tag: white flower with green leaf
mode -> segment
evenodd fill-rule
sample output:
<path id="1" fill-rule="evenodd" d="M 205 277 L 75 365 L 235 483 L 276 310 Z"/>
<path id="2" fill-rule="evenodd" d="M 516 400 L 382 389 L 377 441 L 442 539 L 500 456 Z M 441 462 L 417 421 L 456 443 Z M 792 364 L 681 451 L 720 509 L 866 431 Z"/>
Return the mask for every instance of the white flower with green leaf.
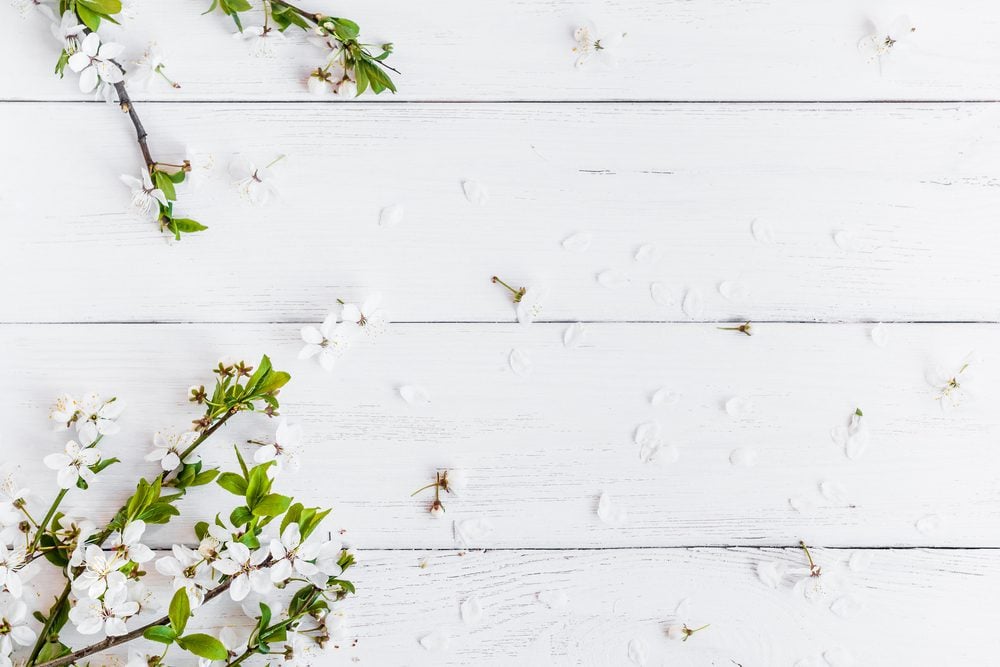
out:
<path id="1" fill-rule="evenodd" d="M 124 72 L 114 60 L 121 55 L 124 50 L 124 45 L 112 42 L 102 43 L 97 33 L 92 32 L 83 38 L 77 51 L 70 55 L 68 62 L 69 68 L 80 75 L 79 85 L 81 92 L 87 93 L 96 89 L 99 83 L 117 84 L 124 80 Z"/>

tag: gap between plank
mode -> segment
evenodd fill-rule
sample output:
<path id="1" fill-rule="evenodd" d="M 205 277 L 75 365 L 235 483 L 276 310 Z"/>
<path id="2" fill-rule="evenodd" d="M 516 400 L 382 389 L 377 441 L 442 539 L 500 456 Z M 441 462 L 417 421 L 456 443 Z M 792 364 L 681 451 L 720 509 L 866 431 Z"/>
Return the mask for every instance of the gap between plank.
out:
<path id="1" fill-rule="evenodd" d="M 534 100 L 530 99 L 422 100 L 355 100 L 350 102 L 351 106 L 364 105 L 399 105 L 414 104 L 437 105 L 491 105 L 502 104 L 525 105 L 578 105 L 625 104 L 698 105 L 892 105 L 904 104 L 937 105 L 972 104 L 991 105 L 1000 103 L 1000 99 L 859 99 L 837 100 L 793 100 L 771 99 L 746 100 L 708 99 L 689 100 L 612 98 L 600 99 Z M 181 100 L 153 99 L 136 99 L 138 104 L 214 104 L 227 105 L 250 104 L 282 104 L 340 105 L 347 103 L 338 101 L 324 102 L 306 99 L 247 99 L 227 100 L 196 98 Z M 103 100 L 19 98 L 15 99 L 0 99 L 0 104 L 106 104 Z"/>

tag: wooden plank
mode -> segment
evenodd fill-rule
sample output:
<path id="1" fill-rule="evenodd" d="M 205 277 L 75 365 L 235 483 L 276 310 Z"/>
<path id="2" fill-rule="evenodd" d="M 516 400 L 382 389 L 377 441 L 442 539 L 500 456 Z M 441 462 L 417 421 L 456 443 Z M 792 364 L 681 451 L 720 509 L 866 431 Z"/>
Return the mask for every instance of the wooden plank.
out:
<path id="1" fill-rule="evenodd" d="M 995 99 L 1000 81 L 995 62 L 1000 30 L 1000 9 L 990 0 L 962 0 L 944 5 L 932 0 L 914 0 L 893 8 L 856 1 L 817 5 L 786 0 L 715 0 L 650 2 L 623 0 L 597 8 L 583 0 L 530 2 L 510 0 L 470 4 L 455 0 L 442 0 L 426 7 L 400 1 L 379 3 L 345 0 L 310 3 L 318 10 L 335 10 L 360 22 L 364 37 L 376 44 L 390 39 L 397 47 L 391 62 L 404 73 L 398 78 L 401 100 L 588 100 L 600 99 L 693 100 Z M 157 99 L 218 100 L 307 100 L 304 80 L 321 62 L 321 53 L 298 34 L 279 47 L 274 58 L 252 58 L 245 44 L 230 37 L 235 27 L 223 15 L 200 16 L 208 2 L 178 6 L 150 3 L 139 8 L 123 29 L 107 28 L 104 33 L 129 45 L 128 61 L 136 58 L 155 39 L 168 54 L 169 74 L 183 85 L 177 92 L 162 83 L 147 95 Z M 29 21 L 5 20 L 0 28 L 0 60 L 20 64 L 8 73 L 1 95 L 6 99 L 81 99 L 72 75 L 61 81 L 51 74 L 58 48 L 42 19 L 33 16 Z M 616 66 L 574 68 L 572 31 L 587 19 L 598 22 L 598 33 L 628 32 Z M 872 20 L 886 29 L 901 11 L 909 14 L 918 31 L 878 65 L 858 50 L 859 40 L 873 32 Z"/>
<path id="2" fill-rule="evenodd" d="M 507 665 L 514 663 L 564 665 L 631 665 L 627 656 L 629 642 L 641 642 L 649 664 L 702 665 L 791 665 L 808 658 L 822 662 L 822 653 L 847 652 L 857 665 L 905 664 L 914 666 L 988 664 L 1000 647 L 994 628 L 1000 620 L 1000 607 L 994 602 L 1000 591 L 1000 566 L 993 550 L 892 550 L 850 551 L 814 549 L 812 554 L 828 575 L 841 577 L 840 591 L 810 602 L 793 592 L 790 579 L 776 589 L 765 586 L 755 575 L 756 566 L 773 562 L 801 568 L 805 560 L 798 549 L 626 549 L 587 551 L 507 551 L 465 554 L 418 551 L 362 551 L 353 576 L 359 595 L 341 604 L 350 628 L 347 639 L 312 664 Z M 190 628 L 207 629 L 248 624 L 236 605 L 222 597 L 191 621 Z M 665 628 L 683 623 L 712 625 L 685 642 L 666 639 Z M 460 621 L 459 604 L 474 596 L 483 608 L 483 621 L 471 627 Z M 418 639 L 437 630 L 451 637 L 447 651 L 424 651 Z M 840 598 L 851 599 L 858 611 L 844 619 L 829 609 Z M 859 572 L 846 565 L 854 555 L 870 558 L 870 566 Z M 690 611 L 678 619 L 674 610 L 685 598 Z M 538 600 L 542 598 L 566 601 L 552 609 Z M 939 632 L 912 632 L 930 621 Z M 166 601 L 163 584 L 150 587 Z M 170 664 L 187 664 L 171 653 Z"/>
<path id="3" fill-rule="evenodd" d="M 0 200 L 17 224 L 6 225 L 0 279 L 7 286 L 1 321 L 297 321 L 321 318 L 331 303 L 380 287 L 396 321 L 511 321 L 515 315 L 508 296 L 488 279 L 496 272 L 519 285 L 545 278 L 553 289 L 542 319 L 564 320 L 996 320 L 995 287 L 1000 281 L 994 248 L 1000 247 L 993 152 L 980 138 L 1000 120 L 1000 110 L 990 105 L 859 106 L 409 105 L 392 107 L 300 105 L 156 105 L 144 107 L 157 155 L 179 160 L 185 141 L 217 155 L 216 180 L 183 197 L 180 208 L 212 229 L 171 248 L 150 224 L 137 222 L 126 211 L 128 193 L 116 176 L 138 169 L 136 148 L 124 118 L 105 106 L 21 104 L 0 107 L 0 124 L 18 129 L 12 153 L 38 167 L 6 170 Z M 285 153 L 281 201 L 256 210 L 241 201 L 224 170 L 236 151 L 263 163 Z M 562 239 L 580 230 L 594 234 L 591 250 L 576 255 L 562 249 Z M 485 205 L 470 204 L 461 191 L 464 178 L 480 181 L 491 193 Z M 626 272 L 633 282 L 616 290 L 599 286 L 595 277 L 607 268 Z M 405 206 L 405 219 L 392 229 L 379 226 L 379 210 L 396 202 Z M 705 308 L 691 317 L 679 305 L 686 289 L 701 292 Z M 655 244 L 663 254 L 656 263 L 637 263 L 633 256 L 642 244 Z M 677 301 L 659 305 L 650 298 L 652 282 L 662 282 Z M 724 280 L 741 284 L 748 295 L 727 300 L 717 290 Z M 773 230 L 772 246 L 756 241 L 750 226 L 754 219 Z M 844 230 L 854 235 L 854 246 L 839 247 L 834 236 Z M 52 180 L 68 168 L 73 177 Z"/>
<path id="4" fill-rule="evenodd" d="M 706 324 L 666 325 L 592 324 L 578 350 L 563 348 L 563 325 L 394 325 L 377 344 L 357 343 L 330 376 L 312 364 L 294 360 L 299 348 L 298 325 L 6 325 L 0 329 L 5 456 L 22 463 L 28 486 L 51 496 L 53 473 L 41 466 L 42 455 L 63 445 L 64 434 L 47 432 L 46 416 L 53 397 L 62 391 L 114 393 L 129 405 L 121 434 L 110 440 L 106 451 L 129 462 L 107 470 L 99 489 L 70 495 L 69 508 L 108 518 L 146 465 L 140 462 L 156 429 L 183 429 L 196 414 L 183 395 L 189 385 L 212 380 L 207 371 L 222 357 L 254 359 L 264 351 L 295 377 L 282 395 L 283 415 L 303 423 L 308 437 L 302 470 L 280 484 L 303 501 L 335 507 L 334 522 L 359 548 L 454 547 L 453 521 L 489 518 L 494 531 L 474 541 L 481 547 L 577 547 L 795 544 L 800 538 L 829 546 L 1000 546 L 992 526 L 1000 517 L 997 489 L 1000 377 L 989 358 L 972 365 L 978 376 L 961 382 L 971 396 L 952 417 L 944 415 L 923 375 L 938 362 L 956 369 L 970 350 L 988 350 L 998 337 L 997 325 L 895 325 L 888 348 L 876 347 L 862 325 L 766 325 L 750 338 Z M 467 469 L 472 481 L 468 494 L 448 502 L 445 520 L 428 517 L 429 497 L 408 497 L 440 468 Z M 232 444 L 269 436 L 274 425 L 262 417 L 248 416 L 217 435 L 208 460 L 230 466 Z M 633 437 L 637 425 L 655 420 L 680 457 L 673 465 L 643 464 Z M 871 444 L 862 459 L 849 460 L 830 435 L 860 406 L 871 428 Z M 629 515 L 621 527 L 605 526 L 595 514 L 600 493 L 608 492 Z M 511 349 L 521 349 L 534 363 L 530 377 L 516 377 L 507 365 Z M 407 383 L 427 388 L 430 406 L 407 405 L 396 392 Z M 190 537 L 190 522 L 159 530 L 156 546 Z M 752 400 L 755 409 L 739 419 L 728 415 L 724 404 L 734 396 Z M 662 387 L 681 395 L 675 407 L 652 407 L 649 396 Z M 730 465 L 733 451 L 752 448 L 759 457 L 752 469 Z M 205 490 L 206 506 L 232 506 L 225 491 Z M 941 527 L 922 533 L 916 523 L 930 515 Z M 842 497 L 820 493 L 827 480 L 843 488 Z"/>

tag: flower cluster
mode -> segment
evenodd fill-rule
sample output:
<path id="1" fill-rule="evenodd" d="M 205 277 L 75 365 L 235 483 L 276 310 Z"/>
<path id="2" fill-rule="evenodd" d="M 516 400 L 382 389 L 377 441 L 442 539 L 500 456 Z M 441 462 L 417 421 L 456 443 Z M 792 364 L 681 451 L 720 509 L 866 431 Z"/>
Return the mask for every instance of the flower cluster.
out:
<path id="1" fill-rule="evenodd" d="M 373 341 L 386 331 L 388 323 L 385 313 L 381 309 L 381 294 L 375 293 L 360 303 L 346 303 L 339 301 L 339 308 L 329 314 L 319 327 L 309 326 L 301 328 L 301 335 L 304 345 L 299 354 L 299 359 L 307 359 L 316 358 L 323 369 L 327 371 L 332 371 L 337 361 L 350 347 L 357 334 L 361 333 Z"/>
<path id="2" fill-rule="evenodd" d="M 377 95 L 385 91 L 397 92 L 388 72 L 399 72 L 384 62 L 394 51 L 391 43 L 373 45 L 360 42 L 360 27 L 351 20 L 307 11 L 283 0 L 263 0 L 263 22 L 259 25 L 244 25 L 240 15 L 255 9 L 249 0 L 213 0 L 209 11 L 217 9 L 232 18 L 238 30 L 232 37 L 247 42 L 251 53 L 256 56 L 269 57 L 274 55 L 276 45 L 285 41 L 285 31 L 293 26 L 308 33 L 309 42 L 323 50 L 324 54 L 322 63 L 308 75 L 307 86 L 309 91 L 318 95 L 333 93 L 344 98 L 353 98 L 370 89 Z"/>
<path id="3" fill-rule="evenodd" d="M 85 93 L 95 92 L 97 98 L 110 102 L 115 100 L 133 124 L 144 165 L 138 176 L 122 175 L 122 180 L 132 193 L 131 200 L 132 207 L 142 221 L 158 221 L 161 231 L 167 231 L 179 240 L 182 234 L 198 232 L 208 228 L 195 220 L 174 215 L 174 203 L 177 199 L 176 188 L 197 163 L 187 160 L 179 164 L 165 163 L 153 159 L 147 140 L 147 133 L 127 92 L 126 81 L 147 89 L 155 76 L 164 79 L 173 89 L 180 86 L 165 74 L 166 61 L 163 52 L 153 44 L 137 62 L 132 72 L 127 72 L 119 60 L 126 48 L 119 43 L 104 41 L 98 31 L 103 22 L 119 23 L 117 18 L 122 11 L 122 0 L 58 0 L 58 20 L 55 11 L 38 0 L 38 6 L 46 9 L 40 12 L 52 20 L 51 31 L 61 49 L 54 71 L 62 77 L 67 69 L 79 74 L 79 89 Z"/>
<path id="4" fill-rule="evenodd" d="M 60 505 L 71 489 L 87 490 L 100 472 L 118 460 L 104 457 L 98 446 L 106 436 L 117 434 L 124 406 L 117 398 L 59 396 L 49 416 L 59 429 L 76 431 L 62 451 L 45 455 L 44 464 L 55 471 L 59 492 L 43 516 L 33 507 L 38 501 L 6 474 L 0 482 L 0 663 L 13 664 L 15 647 L 32 647 L 17 664 L 50 667 L 74 664 L 88 656 L 140 637 L 166 645 L 162 652 L 152 656 L 132 650 L 129 664 L 165 665 L 171 647 L 197 656 L 205 664 L 218 659 L 242 663 L 257 655 L 316 656 L 327 640 L 343 631 L 342 616 L 330 613 L 330 605 L 355 590 L 341 575 L 355 560 L 343 544 L 313 537 L 330 510 L 306 506 L 272 489 L 276 472 L 290 464 L 290 451 L 301 439 L 300 428 L 281 420 L 273 444 L 259 441 L 251 468 L 237 449 L 238 472 L 227 472 L 205 467 L 197 449 L 234 415 L 248 411 L 277 416 L 279 390 L 291 379 L 288 374 L 274 369 L 266 355 L 255 368 L 243 362 L 218 364 L 214 389 L 192 388 L 189 399 L 205 408 L 192 429 L 177 433 L 157 432 L 146 460 L 158 464 L 155 476 L 139 480 L 133 493 L 105 527 L 60 512 Z M 176 502 L 194 488 L 214 482 L 240 498 L 235 509 L 195 525 L 196 548 L 174 544 L 169 555 L 158 558 L 144 540 L 150 526 L 165 523 L 181 513 Z M 256 620 L 254 629 L 242 638 L 229 629 L 217 636 L 188 631 L 188 622 L 198 609 L 225 592 Z M 39 633 L 29 623 L 24 567 L 41 556 L 65 574 L 65 589 L 50 608 L 33 612 L 42 625 Z M 153 609 L 143 579 L 151 568 L 170 579 L 174 593 L 166 617 L 139 622 L 140 616 Z M 60 638 L 68 623 L 82 636 L 103 635 L 96 643 L 74 650 Z"/>

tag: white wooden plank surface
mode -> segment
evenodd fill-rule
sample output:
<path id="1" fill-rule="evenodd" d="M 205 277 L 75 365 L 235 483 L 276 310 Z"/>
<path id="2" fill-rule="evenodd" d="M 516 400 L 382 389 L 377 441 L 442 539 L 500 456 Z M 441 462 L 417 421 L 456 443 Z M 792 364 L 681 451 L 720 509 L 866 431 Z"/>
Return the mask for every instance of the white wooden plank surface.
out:
<path id="1" fill-rule="evenodd" d="M 999 334 L 996 325 L 895 325 L 889 348 L 876 348 L 863 325 L 766 325 L 752 339 L 705 324 L 668 325 L 592 324 L 581 349 L 563 348 L 563 325 L 397 325 L 376 346 L 357 345 L 332 376 L 294 357 L 299 346 L 297 325 L 6 325 L 0 332 L 5 384 L 0 393 L 8 456 L 22 462 L 33 489 L 52 489 L 54 476 L 39 463 L 43 454 L 62 445 L 61 433 L 39 437 L 52 398 L 61 391 L 114 393 L 130 405 L 121 433 L 106 449 L 131 463 L 108 470 L 100 489 L 70 495 L 69 506 L 107 517 L 119 506 L 157 429 L 182 428 L 196 415 L 183 393 L 223 356 L 271 354 L 277 366 L 293 372 L 293 382 L 282 392 L 283 414 L 303 422 L 309 435 L 302 470 L 284 482 L 294 495 L 335 506 L 335 521 L 359 548 L 453 546 L 452 521 L 486 516 L 496 528 L 481 547 L 577 547 L 795 544 L 799 538 L 830 546 L 940 545 L 1000 546 L 990 526 L 998 521 L 997 486 L 1000 381 L 989 357 L 973 368 L 980 375 L 965 386 L 972 396 L 951 419 L 943 415 L 923 372 L 939 362 L 957 367 L 970 349 L 988 350 Z M 430 500 L 409 498 L 439 467 L 467 468 L 473 480 L 469 496 L 450 502 L 447 520 L 435 521 L 425 512 Z M 632 433 L 638 424 L 656 419 L 681 455 L 669 466 L 642 464 Z M 865 457 L 851 462 L 829 436 L 858 406 L 864 410 L 874 433 Z M 216 438 L 212 460 L 231 464 L 231 444 L 271 433 L 264 417 L 248 416 Z M 600 492 L 609 492 L 630 515 L 623 527 L 606 527 L 594 513 Z M 396 392 L 402 384 L 419 384 L 431 392 L 431 406 L 408 406 Z M 514 377 L 506 363 L 511 348 L 522 349 L 535 364 L 531 377 Z M 755 403 L 754 415 L 741 421 L 726 414 L 723 403 L 737 395 Z M 662 386 L 683 396 L 674 409 L 652 408 L 648 397 Z M 742 446 L 760 453 L 756 468 L 731 466 L 730 453 Z M 191 537 L 188 523 L 159 531 L 156 546 Z M 847 497 L 839 501 L 826 500 L 817 486 L 827 479 L 844 485 Z M 914 524 L 928 514 L 942 517 L 941 531 L 923 535 Z M 217 489 L 204 496 L 225 507 L 232 506 L 226 493 Z M 800 498 L 813 508 L 797 513 L 788 499 Z"/>
<path id="2" fill-rule="evenodd" d="M 627 0 L 599 3 L 577 0 L 463 2 L 443 0 L 428 5 L 323 0 L 302 5 L 358 20 L 369 42 L 394 41 L 397 51 L 391 62 L 405 73 L 398 80 L 402 100 L 589 100 L 594 99 L 695 100 L 996 99 L 1000 83 L 995 57 L 1000 44 L 1000 9 L 991 0 L 962 0 L 944 4 L 930 0 L 871 2 L 804 3 L 793 0 L 717 0 L 650 2 Z M 144 3 L 121 30 L 104 30 L 131 47 L 134 60 L 152 39 L 169 53 L 169 74 L 183 84 L 180 91 L 154 87 L 149 96 L 158 99 L 306 99 L 304 80 L 320 61 L 320 52 L 296 35 L 269 60 L 250 57 L 244 44 L 230 38 L 232 22 L 220 14 L 200 16 L 209 2 Z M 0 62 L 19 63 L 8 71 L 1 94 L 6 99 L 74 100 L 81 98 L 71 75 L 64 82 L 51 75 L 58 48 L 40 17 L 21 22 L 8 7 L 0 24 Z M 627 31 L 618 68 L 574 68 L 572 31 L 585 19 L 595 20 L 604 32 Z M 872 33 L 871 20 L 885 26 L 905 12 L 918 28 L 910 45 L 902 45 L 881 64 L 869 63 L 856 47 L 861 38 Z"/>
<path id="3" fill-rule="evenodd" d="M 1000 119 L 1000 110 L 990 105 L 693 105 L 404 105 L 391 107 L 300 105 L 147 105 L 144 111 L 160 159 L 179 159 L 185 141 L 217 155 L 217 178 L 197 192 L 183 195 L 180 207 L 212 228 L 171 248 L 152 226 L 132 220 L 118 174 L 137 169 L 138 155 L 126 120 L 111 107 L 80 104 L 10 104 L 0 107 L 0 124 L 18 129 L 18 157 L 36 167 L 6 163 L 0 198 L 15 224 L 5 225 L 2 282 L 20 285 L 6 294 L 0 319 L 8 321 L 260 321 L 319 319 L 332 302 L 380 286 L 396 321 L 510 321 L 514 314 L 508 297 L 488 279 L 494 273 L 523 284 L 542 277 L 554 290 L 542 318 L 553 320 L 688 320 L 679 305 L 661 307 L 650 298 L 650 282 L 661 281 L 678 295 L 691 288 L 704 293 L 704 319 L 805 320 L 997 320 L 998 230 L 993 128 Z M 235 150 L 264 163 L 284 152 L 283 201 L 262 209 L 249 208 L 229 185 L 224 167 Z M 600 287 L 594 277 L 609 267 L 630 273 L 633 283 L 616 291 Z M 581 255 L 564 251 L 560 241 L 578 230 L 594 233 L 593 247 Z M 471 205 L 462 194 L 461 181 L 476 178 L 491 191 L 486 205 Z M 405 220 L 391 230 L 378 225 L 382 206 L 404 204 Z M 656 243 L 664 258 L 651 266 L 634 262 L 634 252 L 643 243 Z M 750 296 L 738 301 L 725 300 L 716 287 L 726 280 L 744 284 Z M 749 227 L 754 218 L 771 227 L 776 242 L 770 246 L 756 242 Z M 839 229 L 855 233 L 859 250 L 846 252 L 833 241 Z M 73 175 L 55 183 L 51 175 L 66 167 Z"/>
<path id="4" fill-rule="evenodd" d="M 353 577 L 359 594 L 341 605 L 351 628 L 346 640 L 312 664 L 437 665 L 631 665 L 626 653 L 631 640 L 642 642 L 649 665 L 741 665 L 751 667 L 792 664 L 807 658 L 822 662 L 821 653 L 843 650 L 859 665 L 899 664 L 944 667 L 986 664 L 1000 647 L 994 628 L 1000 620 L 1000 568 L 996 550 L 867 550 L 872 565 L 858 573 L 845 566 L 856 550 L 814 549 L 814 556 L 827 573 L 842 576 L 841 593 L 812 602 L 792 592 L 790 579 L 779 589 L 767 588 L 754 574 L 758 563 L 777 562 L 800 568 L 804 559 L 798 549 L 627 549 L 588 551 L 508 551 L 490 552 L 362 551 Z M 191 628 L 241 627 L 247 622 L 233 603 L 221 597 L 191 621 Z M 687 642 L 667 640 L 665 628 L 679 622 L 712 624 Z M 485 610 L 482 622 L 470 628 L 459 619 L 459 604 L 474 595 Z M 451 636 L 447 652 L 427 652 L 420 646 L 419 638 L 437 629 Z M 842 619 L 829 609 L 843 595 L 860 607 L 854 615 Z M 539 596 L 566 597 L 566 606 L 553 609 L 538 601 Z M 691 615 L 678 619 L 674 609 L 686 598 Z M 179 655 L 169 657 L 170 665 L 187 665 Z M 151 588 L 166 602 L 166 590 L 154 584 Z"/>

